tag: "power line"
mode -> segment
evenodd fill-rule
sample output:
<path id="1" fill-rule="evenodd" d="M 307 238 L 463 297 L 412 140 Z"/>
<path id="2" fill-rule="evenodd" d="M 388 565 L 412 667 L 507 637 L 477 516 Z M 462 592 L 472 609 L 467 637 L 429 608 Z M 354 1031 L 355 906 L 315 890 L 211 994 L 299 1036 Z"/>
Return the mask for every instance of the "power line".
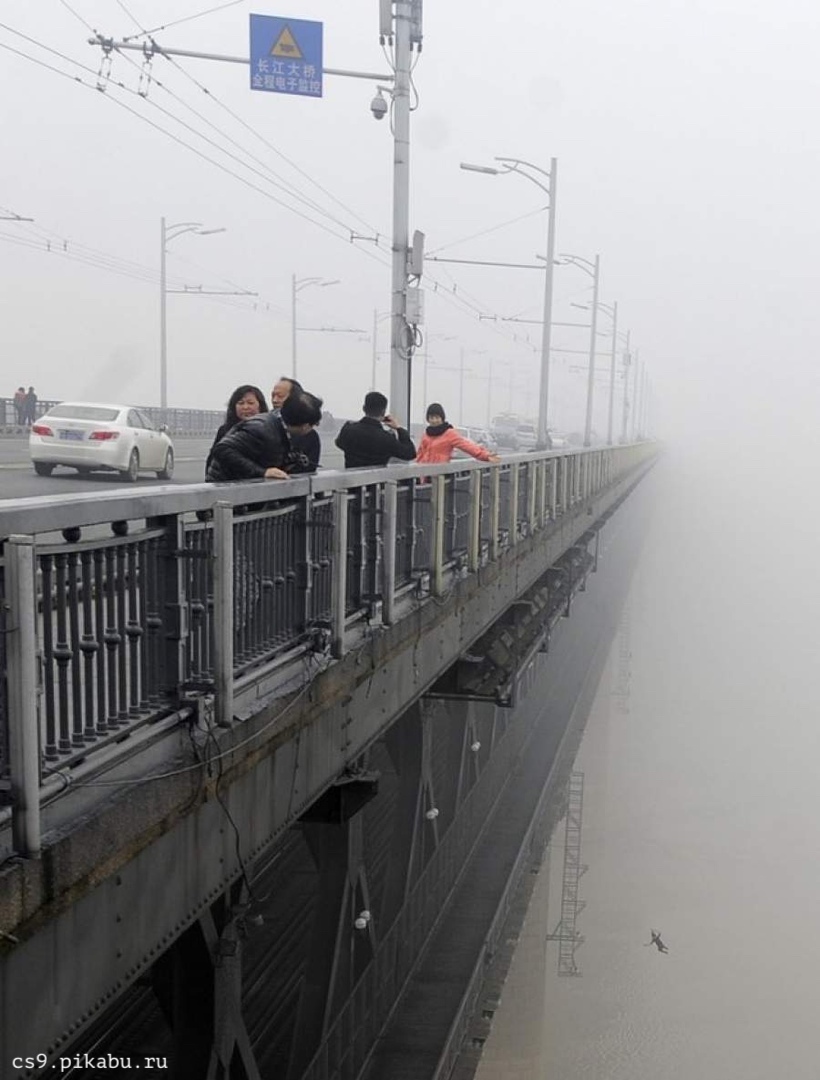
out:
<path id="1" fill-rule="evenodd" d="M 63 7 L 65 8 L 92 33 L 96 33 L 95 29 L 65 0 L 59 0 Z"/>
<path id="2" fill-rule="evenodd" d="M 285 209 L 310 222 L 331 235 L 348 243 L 347 237 L 341 235 L 322 223 L 286 203 L 190 144 L 172 132 L 153 121 L 111 94 L 107 93 L 103 96 L 193 153 Z M 77 75 L 73 75 L 25 53 L 5 43 L 0 42 L 0 47 L 95 92 L 99 92 L 97 85 L 93 86 Z M 176 122 L 215 147 L 219 152 L 224 153 L 238 161 L 235 156 L 223 150 L 215 143 L 154 102 L 154 107 Z M 91 69 L 77 61 L 16 31 L 12 32 L 89 73 L 95 74 Z M 123 91 L 139 97 L 142 96 L 122 84 L 115 84 Z M 363 249 L 356 249 L 366 254 L 371 254 Z M 250 168 L 240 161 L 243 167 Z"/>
<path id="3" fill-rule="evenodd" d="M 306 171 L 243 119 L 243 118 L 218 98 L 185 69 L 175 58 L 166 55 L 166 59 L 218 105 L 226 111 L 228 115 L 257 138 L 269 149 L 289 165 L 298 173 L 319 189 L 324 194 L 372 232 L 377 235 L 381 232 L 355 211 L 325 188 Z"/>
<path id="4" fill-rule="evenodd" d="M 147 30 L 142 30 L 140 34 L 130 35 L 122 40 L 127 41 L 135 40 L 143 36 L 147 36 L 170 28 L 237 5 L 246 1 L 244 0 L 228 0 L 228 2 L 222 4 L 199 12 Z"/>
<path id="5" fill-rule="evenodd" d="M 123 1 L 124 0 L 115 0 L 120 8 L 135 24 L 143 35 L 146 32 L 141 24 L 130 11 Z"/>
<path id="6" fill-rule="evenodd" d="M 284 194 L 302 203 L 344 230 L 348 235 L 342 238 L 348 241 L 354 230 L 331 214 L 319 204 L 300 192 L 272 170 L 266 164 L 179 96 L 157 79 L 153 79 L 156 85 L 220 136 L 239 149 L 241 153 L 261 165 L 265 172 L 261 172 L 189 124 L 148 97 L 147 92 L 136 91 L 108 75 L 107 79 L 124 92 L 146 100 L 164 115 L 235 162 L 271 185 L 282 190 Z M 104 89 L 100 84 L 101 74 L 73 58 L 1 22 L 0 27 L 32 44 L 93 75 L 98 79 L 97 89 Z M 179 70 L 217 103 L 227 110 L 232 117 L 245 126 L 257 137 L 298 171 L 309 178 L 308 174 L 260 135 L 191 76 L 179 65 L 172 61 Z M 72 14 L 102 42 L 104 40 L 65 0 L 61 0 Z M 286 209 L 312 221 L 298 210 L 279 200 L 273 199 Z M 139 66 L 129 57 L 123 56 L 124 60 L 140 72 Z M 346 206 L 340 204 L 359 221 L 364 221 Z M 334 201 L 339 202 L 330 192 L 324 192 Z M 363 222 L 369 229 L 373 227 Z"/>
<path id="7" fill-rule="evenodd" d="M 545 208 L 539 207 L 535 209 L 465 237 L 447 243 L 429 251 L 427 255 L 433 255 L 467 242 L 487 235 L 506 227 L 542 213 Z"/>
<path id="8" fill-rule="evenodd" d="M 164 56 L 170 63 L 202 92 L 209 96 L 213 101 L 227 112 L 233 119 L 244 127 L 274 153 L 280 157 L 297 172 L 314 185 L 324 194 L 367 228 L 377 235 L 380 231 L 326 189 L 307 172 L 274 145 L 225 104 L 180 65 L 173 57 Z M 303 202 L 314 210 L 340 226 L 351 234 L 355 231 L 336 219 L 317 203 L 299 191 L 238 143 L 229 135 L 219 129 L 210 121 L 158 80 L 154 80 L 158 86 L 164 90 L 184 107 L 188 109 L 202 121 L 210 126 L 249 157 L 263 166 L 278 182 L 268 180 L 276 186 L 281 186 L 291 197 Z M 76 11 L 68 4 L 67 0 L 59 0 L 88 30 L 101 39 L 101 35 Z M 141 34 L 131 37 L 147 36 L 154 31 L 144 31 L 140 24 L 120 0 L 116 0 L 119 5 L 141 30 Z M 48 50 L 85 69 L 89 70 L 70 57 L 66 57 L 54 50 Z M 47 49 L 49 47 L 23 35 L 30 42 Z M 138 67 L 130 57 L 122 56 L 126 61 L 136 68 Z M 152 59 L 150 48 L 146 46 L 148 60 Z M 129 89 L 121 83 L 115 83 L 123 89 Z M 251 168 L 244 163 L 239 162 L 246 168 Z M 185 126 L 178 118 L 173 118 Z M 10 27 L 4 27 L 15 33 Z M 223 154 L 229 152 L 222 150 Z M 221 10 L 218 8 L 210 10 Z M 199 137 L 206 138 L 200 134 Z"/>
<path id="9" fill-rule="evenodd" d="M 316 221 L 300 211 L 286 204 L 245 177 L 237 173 L 131 107 L 112 94 L 104 94 L 106 98 L 204 160 L 251 189 L 321 229 L 330 235 L 347 243 L 347 239 L 320 222 Z M 446 285 L 432 277 L 428 278 L 445 301 L 462 310 L 466 309 L 473 315 L 492 314 L 479 303 L 472 302 L 456 292 L 451 292 Z M 69 73 L 0 41 L 0 47 L 34 64 L 91 90 L 98 91 L 98 87 L 87 82 L 80 76 Z M 4 28 L 96 77 L 96 73 L 85 65 L 1 23 Z M 388 266 L 389 262 L 374 251 L 356 246 L 355 250 L 366 257 L 374 259 L 383 267 Z M 156 107 L 178 123 L 189 128 L 196 135 L 214 144 L 182 121 L 154 103 Z M 510 341 L 517 341 L 516 336 L 511 337 L 496 326 L 489 325 L 490 331 Z M 88 25 L 65 1 L 61 1 L 84 25 Z M 114 81 L 114 85 L 132 94 L 136 92 Z M 450 274 L 457 291 L 458 286 Z"/>

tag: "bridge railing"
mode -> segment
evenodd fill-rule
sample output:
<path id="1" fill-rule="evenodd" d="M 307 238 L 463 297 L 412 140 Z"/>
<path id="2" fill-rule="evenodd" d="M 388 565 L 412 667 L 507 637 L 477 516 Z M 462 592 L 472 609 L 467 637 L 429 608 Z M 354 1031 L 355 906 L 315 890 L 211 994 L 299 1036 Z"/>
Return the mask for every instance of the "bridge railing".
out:
<path id="1" fill-rule="evenodd" d="M 266 673 L 286 656 L 319 650 L 336 659 L 346 654 L 360 622 L 393 624 L 407 606 L 445 595 L 454 580 L 496 559 L 524 537 L 548 526 L 574 505 L 627 474 L 654 450 L 645 444 L 514 456 L 495 466 L 472 462 L 321 473 L 287 481 L 143 488 L 139 491 L 7 500 L 0 509 L 0 791 L 12 808 L 15 851 L 32 852 L 39 848 L 39 805 L 45 789 L 51 795 L 78 775 L 131 752 L 157 721 L 180 715 L 198 696 L 213 695 L 218 724 L 233 725 L 236 684 Z"/>
<path id="2" fill-rule="evenodd" d="M 167 425 L 172 435 L 209 436 L 213 435 L 225 417 L 224 411 L 178 408 L 161 408 L 153 406 L 139 406 L 140 410 L 157 427 L 163 424 Z M 19 423 L 13 399 L 0 397 L 0 429 L 22 429 L 23 425 Z M 36 408 L 36 417 L 43 416 L 53 406 L 59 404 L 60 400 L 39 399 Z"/>

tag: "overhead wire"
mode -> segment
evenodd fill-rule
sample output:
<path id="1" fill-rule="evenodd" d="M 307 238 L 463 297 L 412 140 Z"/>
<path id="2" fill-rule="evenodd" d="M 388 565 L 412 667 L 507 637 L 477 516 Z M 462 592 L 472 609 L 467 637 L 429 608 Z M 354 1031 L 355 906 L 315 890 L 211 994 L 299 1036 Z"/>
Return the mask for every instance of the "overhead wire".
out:
<path id="1" fill-rule="evenodd" d="M 192 106 L 177 95 L 168 87 L 158 80 L 152 80 L 184 108 L 191 112 L 200 120 L 215 131 L 219 136 L 235 146 L 246 156 L 262 165 L 264 172 L 247 163 L 175 114 L 164 108 L 145 93 L 133 89 L 121 81 L 106 76 L 105 81 L 109 81 L 123 92 L 140 98 L 150 104 L 165 116 L 236 163 L 272 186 L 281 189 L 285 195 L 304 204 L 316 213 L 327 218 L 347 234 L 339 237 L 348 242 L 353 231 L 348 225 L 335 217 L 313 200 L 301 193 L 286 181 L 275 173 L 268 166 Z M 41 41 L 13 28 L 1 22 L 0 27 L 22 38 L 26 41 L 100 79 L 100 74 L 78 60 L 59 51 Z M 302 217 L 321 228 L 322 224 L 307 216 L 304 212 L 269 194 L 272 200 L 288 210 Z M 72 8 L 66 3 L 67 7 L 84 26 L 99 37 L 96 31 Z M 124 60 L 136 69 L 141 70 L 137 64 L 128 56 L 122 56 Z M 185 146 L 214 163 L 213 160 L 183 142 Z M 94 89 L 103 89 L 99 84 Z M 185 70 L 176 65 L 181 72 Z M 21 57 L 27 55 L 20 52 Z M 74 80 L 83 83 L 80 79 Z"/>
<path id="2" fill-rule="evenodd" d="M 142 34 L 147 33 L 140 23 L 131 12 L 123 1 L 124 0 L 116 0 L 116 2 L 120 8 L 136 25 Z"/>
<path id="3" fill-rule="evenodd" d="M 241 116 L 223 102 L 208 88 L 186 70 L 175 58 L 161 54 L 202 92 L 218 105 L 236 122 L 257 138 L 270 150 L 278 156 L 303 177 L 315 186 L 324 194 L 358 221 L 378 236 L 380 231 L 359 214 L 322 185 L 306 171 L 252 126 L 245 121 Z"/>
<path id="4" fill-rule="evenodd" d="M 527 212 L 456 240 L 450 241 L 430 250 L 427 255 L 433 255 L 476 239 L 480 238 L 535 216 L 543 212 L 546 207 L 539 207 Z"/>
<path id="5" fill-rule="evenodd" d="M 202 92 L 228 113 L 235 121 L 239 123 L 303 177 L 313 184 L 324 194 L 367 228 L 378 236 L 380 231 L 363 218 L 324 187 L 294 161 L 257 131 L 201 83 L 174 59 L 160 52 L 156 54 L 162 56 L 167 60 Z M 302 193 L 258 158 L 210 121 L 158 80 L 154 80 L 156 84 L 205 123 L 209 125 L 223 137 L 268 171 L 276 179 L 268 181 L 275 186 L 282 187 L 291 197 L 303 202 L 317 212 L 338 224 L 352 235 L 353 231 L 344 222 L 340 222 L 308 196 Z M 83 17 L 64 0 L 59 1 L 89 30 L 98 37 L 102 37 Z M 131 37 L 147 36 L 154 31 L 145 31 L 133 15 L 120 0 L 116 1 L 140 29 L 141 33 Z M 125 61 L 138 68 L 138 65 L 129 57 L 121 53 L 120 54 Z M 151 59 L 151 48 L 146 44 L 145 59 Z M 124 89 L 124 83 L 115 83 Z M 65 58 L 71 62 L 78 63 L 70 58 Z M 34 39 L 26 38 L 33 43 Z M 139 95 L 147 99 L 147 95 Z"/>
<path id="6" fill-rule="evenodd" d="M 378 235 L 379 230 L 349 206 L 324 187 L 302 167 L 290 158 L 262 134 L 257 131 L 241 117 L 215 95 L 208 87 L 203 85 L 200 81 L 192 76 L 175 58 L 161 52 L 157 54 L 162 56 L 167 60 L 203 93 L 210 97 L 216 105 L 225 110 L 233 120 L 242 125 L 249 132 L 257 138 L 270 150 L 274 153 L 317 188 L 325 195 L 368 229 Z M 219 134 L 228 139 L 250 157 L 268 169 L 272 176 L 276 177 L 294 198 L 304 201 L 318 212 L 334 220 L 336 220 L 318 204 L 289 184 L 287 180 L 275 173 L 267 166 L 252 154 L 243 148 L 233 139 L 225 133 L 220 131 L 211 121 L 204 117 L 195 109 L 172 92 L 170 87 L 165 86 L 157 80 L 154 80 L 164 91 L 177 99 L 179 103 L 189 109 L 206 123 L 210 124 Z M 65 0 L 61 0 L 67 10 L 87 29 L 99 37 L 96 29 L 85 19 Z M 129 41 L 134 38 L 147 36 L 156 31 L 167 27 L 157 27 L 152 30 L 144 30 L 132 13 L 125 8 L 124 4 L 120 3 L 121 7 L 132 20 L 140 29 L 140 33 L 124 40 Z M 128 62 L 137 67 L 131 57 L 120 54 Z M 201 12 L 200 15 L 209 14 L 213 11 L 218 11 L 222 8 L 213 8 L 206 12 Z M 339 222 L 342 227 L 352 232 L 344 222 Z M 150 56 L 150 51 L 146 45 L 147 52 L 146 56 Z M 221 5 L 229 8 L 232 3 Z M 187 19 L 179 19 L 179 22 L 187 22 Z M 201 16 L 193 15 L 188 18 L 196 18 Z M 172 23 L 166 26 L 173 26 L 178 24 Z M 232 0 L 232 2 L 241 2 L 241 0 Z M 117 84 L 122 86 L 121 82 Z"/>
<path id="7" fill-rule="evenodd" d="M 175 134 L 136 110 L 112 94 L 108 93 L 101 95 L 136 117 L 228 175 L 238 180 L 246 186 L 333 236 L 347 243 L 347 238 L 332 230 L 329 226 L 317 221 L 301 211 L 285 203 L 247 178 L 235 172 L 223 163 L 211 157 Z M 99 92 L 97 87 L 87 82 L 79 75 L 74 75 L 23 52 L 5 43 L 0 42 L 0 47 L 95 92 Z M 63 55 L 47 46 L 39 46 L 92 74 L 97 75 L 93 71 L 72 58 Z M 213 145 L 213 141 L 199 134 L 160 106 L 155 106 L 170 117 Z M 136 91 L 117 83 L 120 89 L 137 96 Z M 218 151 L 225 153 L 217 146 Z"/>
<path id="8" fill-rule="evenodd" d="M 126 42 L 166 30 L 173 27 L 198 19 L 205 16 L 245 2 L 247 0 L 228 0 L 228 2 L 207 9 L 146 30 L 142 30 L 139 34 L 130 35 L 122 39 Z"/>
<path id="9" fill-rule="evenodd" d="M 279 199 L 250 180 L 192 145 L 180 137 L 131 107 L 112 94 L 103 94 L 111 101 L 188 150 L 246 186 L 338 239 L 349 241 L 329 227 Z M 447 303 L 476 316 L 493 314 L 463 291 L 459 293 L 458 286 L 451 274 L 448 275 L 454 283 L 454 290 L 449 289 L 445 283 L 436 280 L 431 273 L 428 278 L 435 287 L 436 293 Z M 0 47 L 33 63 L 89 89 L 97 91 L 98 87 L 87 82 L 80 76 L 72 74 L 45 62 L 5 43 L 0 42 Z M 5 29 L 86 72 L 97 77 L 97 73 L 82 63 L 4 24 L 0 24 Z M 220 152 L 236 158 L 171 113 L 154 103 L 156 107 L 166 115 L 212 145 Z M 355 250 L 385 267 L 390 265 L 389 260 L 376 251 L 356 246 Z M 517 336 L 511 336 L 491 323 L 486 329 L 513 342 L 517 342 Z M 64 0 L 59 1 L 85 26 L 96 33 L 84 19 Z M 111 84 L 132 95 L 143 96 L 112 79 Z M 240 161 L 241 167 L 250 168 Z"/>

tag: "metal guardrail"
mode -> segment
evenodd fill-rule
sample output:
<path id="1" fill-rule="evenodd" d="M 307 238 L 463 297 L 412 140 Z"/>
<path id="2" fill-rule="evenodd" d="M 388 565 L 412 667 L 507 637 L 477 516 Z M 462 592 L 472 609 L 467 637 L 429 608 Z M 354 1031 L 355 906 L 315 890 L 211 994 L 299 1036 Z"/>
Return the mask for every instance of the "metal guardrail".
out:
<path id="1" fill-rule="evenodd" d="M 157 428 L 163 424 L 167 425 L 172 435 L 191 435 L 212 436 L 225 418 L 225 411 L 176 408 L 162 408 L 150 406 L 137 406 L 140 410 Z M 0 430 L 5 429 L 25 430 L 25 426 L 19 422 L 12 398 L 0 398 Z M 46 414 L 52 406 L 59 404 L 59 400 L 40 399 L 36 407 L 36 414 L 38 418 Z"/>
<path id="2" fill-rule="evenodd" d="M 235 680 L 267 668 L 293 649 L 323 648 L 337 659 L 345 654 L 355 621 L 393 623 L 403 597 L 444 596 L 454 579 L 495 559 L 526 536 L 545 528 L 580 501 L 613 484 L 653 453 L 652 446 L 636 444 L 602 449 L 513 456 L 494 466 L 471 462 L 380 469 L 327 472 L 288 481 L 164 487 L 5 501 L 0 509 L 0 660 L 5 677 L 0 686 L 0 783 L 12 805 L 14 850 L 30 854 L 40 850 L 39 811 L 43 784 L 106 750 L 108 756 L 140 728 L 178 711 L 198 695 L 213 694 L 217 723 L 232 726 Z"/>

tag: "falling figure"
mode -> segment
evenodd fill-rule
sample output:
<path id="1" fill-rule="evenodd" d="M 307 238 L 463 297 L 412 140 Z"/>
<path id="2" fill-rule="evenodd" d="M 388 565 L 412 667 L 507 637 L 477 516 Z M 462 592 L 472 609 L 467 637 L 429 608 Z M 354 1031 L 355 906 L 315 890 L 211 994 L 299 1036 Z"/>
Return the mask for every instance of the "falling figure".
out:
<path id="1" fill-rule="evenodd" d="M 663 942 L 660 935 L 660 932 L 653 929 L 651 929 L 651 941 L 643 944 L 646 946 L 656 945 L 659 952 L 664 953 L 668 953 L 669 951 L 667 946 Z"/>

